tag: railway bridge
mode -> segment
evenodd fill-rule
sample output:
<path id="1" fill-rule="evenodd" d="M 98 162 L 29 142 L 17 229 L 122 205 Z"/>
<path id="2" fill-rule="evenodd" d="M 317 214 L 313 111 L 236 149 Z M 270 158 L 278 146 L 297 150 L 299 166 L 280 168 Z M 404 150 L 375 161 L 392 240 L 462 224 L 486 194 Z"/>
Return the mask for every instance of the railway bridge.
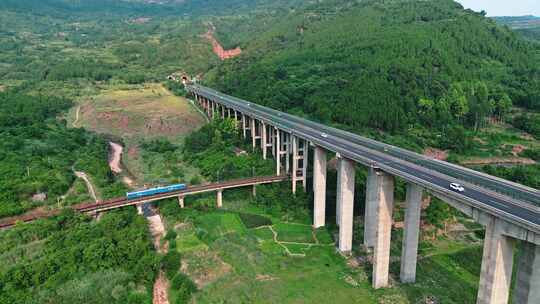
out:
<path id="1" fill-rule="evenodd" d="M 253 195 L 256 195 L 256 186 L 259 185 L 285 181 L 289 176 L 283 175 L 278 176 L 265 176 L 240 179 L 208 184 L 189 186 L 182 190 L 174 191 L 131 199 L 125 197 L 121 197 L 99 202 L 77 204 L 70 207 L 76 211 L 94 215 L 98 215 L 103 212 L 128 206 L 136 206 L 140 213 L 142 213 L 142 205 L 146 203 L 157 201 L 170 198 L 177 198 L 180 207 L 184 209 L 184 197 L 201 193 L 216 192 L 216 203 L 218 208 L 221 208 L 223 203 L 223 190 L 252 186 Z M 0 229 L 10 228 L 19 222 L 30 222 L 39 219 L 59 214 L 61 210 L 54 210 L 41 214 L 28 216 L 24 216 L 2 219 L 0 222 Z"/>
<path id="2" fill-rule="evenodd" d="M 400 277 L 403 283 L 415 283 L 421 211 L 421 200 L 424 192 L 429 192 L 475 220 L 486 228 L 477 303 L 482 304 L 508 303 L 511 284 L 515 246 L 519 243 L 522 253 L 519 258 L 514 303 L 540 304 L 540 191 L 448 163 L 427 158 L 422 155 L 265 107 L 195 84 L 189 84 L 185 87 L 195 98 L 197 103 L 210 118 L 230 118 L 236 120 L 244 138 L 250 140 L 254 150 L 259 146 L 265 159 L 271 155 L 275 159 L 277 176 L 285 172 L 291 175 L 293 193 L 297 191 L 298 182 L 306 189 L 308 165 L 312 163 L 314 200 L 313 226 L 317 228 L 325 225 L 327 169 L 327 153 L 335 153 L 338 160 L 336 219 L 339 227 L 338 247 L 341 252 L 348 253 L 352 250 L 355 176 L 355 166 L 360 165 L 368 167 L 369 171 L 366 184 L 364 245 L 373 251 L 373 266 L 372 287 L 377 288 L 387 287 L 389 283 L 389 264 L 395 177 L 399 177 L 407 182 L 406 205 Z M 465 192 L 452 191 L 448 185 L 456 181 L 465 187 Z M 309 160 L 310 150 L 313 150 L 313 161 Z"/>

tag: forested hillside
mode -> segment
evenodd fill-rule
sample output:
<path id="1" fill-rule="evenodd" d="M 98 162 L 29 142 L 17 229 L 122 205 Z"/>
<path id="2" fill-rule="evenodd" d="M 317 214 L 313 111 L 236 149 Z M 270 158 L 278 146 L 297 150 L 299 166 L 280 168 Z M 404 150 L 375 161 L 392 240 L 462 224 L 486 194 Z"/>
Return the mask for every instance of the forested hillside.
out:
<path id="1" fill-rule="evenodd" d="M 209 76 L 207 84 L 233 94 L 277 108 L 307 115 L 324 122 L 333 122 L 358 130 L 368 127 L 395 133 L 409 132 L 413 129 L 420 133 L 425 129 L 442 131 L 448 135 L 440 139 L 439 146 L 445 147 L 462 138 L 465 130 L 476 130 L 486 125 L 489 119 L 505 120 L 512 105 L 538 110 L 540 106 L 540 91 L 539 46 L 530 44 L 511 31 L 478 13 L 463 9 L 459 4 L 449 0 L 431 1 L 333 1 L 290 13 L 281 23 L 272 25 L 266 33 L 254 39 L 246 45 L 242 56 L 217 67 Z"/>

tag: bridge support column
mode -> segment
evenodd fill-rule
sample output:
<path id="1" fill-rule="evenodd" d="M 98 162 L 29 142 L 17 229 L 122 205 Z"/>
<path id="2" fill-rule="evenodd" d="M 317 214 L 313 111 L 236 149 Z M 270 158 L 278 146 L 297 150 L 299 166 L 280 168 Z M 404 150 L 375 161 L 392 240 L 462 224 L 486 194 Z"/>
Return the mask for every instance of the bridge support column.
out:
<path id="1" fill-rule="evenodd" d="M 258 185 L 254 184 L 252 187 L 252 196 L 255 197 L 256 197 L 257 193 L 256 189 L 257 190 L 256 186 Z"/>
<path id="2" fill-rule="evenodd" d="M 143 213 L 142 204 L 137 204 L 136 206 L 138 215 L 142 215 Z"/>
<path id="3" fill-rule="evenodd" d="M 263 122 L 261 122 L 261 128 L 262 132 L 261 145 L 263 155 L 263 159 L 266 160 L 267 158 L 267 127 L 265 123 Z"/>
<path id="4" fill-rule="evenodd" d="M 207 115 L 211 120 L 211 103 L 208 99 L 204 99 L 204 100 L 206 104 L 206 111 Z"/>
<path id="5" fill-rule="evenodd" d="M 377 207 L 379 199 L 379 194 L 380 194 L 378 182 L 380 183 L 378 176 L 375 168 L 369 168 L 368 173 L 366 184 L 365 212 L 364 221 L 364 246 L 369 248 L 374 246 L 375 239 L 376 235 L 376 230 L 375 221 L 377 214 Z"/>
<path id="6" fill-rule="evenodd" d="M 338 158 L 338 179 L 339 181 L 337 186 L 339 211 L 339 250 L 343 253 L 349 253 L 352 249 L 353 225 L 354 198 L 355 178 L 355 166 L 353 161 L 345 158 Z"/>
<path id="7" fill-rule="evenodd" d="M 521 254 L 519 261 L 513 304 L 529 304 L 540 303 L 540 246 L 528 242 L 522 241 Z"/>
<path id="8" fill-rule="evenodd" d="M 185 207 L 184 202 L 184 197 L 182 196 L 178 196 L 178 202 L 181 209 L 183 209 Z"/>
<path id="9" fill-rule="evenodd" d="M 304 192 L 308 191 L 307 190 L 307 172 L 309 161 L 308 163 L 309 155 L 309 141 L 305 140 L 303 141 L 302 166 L 302 181 Z"/>
<path id="10" fill-rule="evenodd" d="M 247 131 L 246 118 L 245 114 L 241 114 L 242 116 L 242 125 L 243 137 L 244 139 L 247 138 Z"/>
<path id="11" fill-rule="evenodd" d="M 270 146 L 272 150 L 272 156 L 275 157 L 276 157 L 276 150 L 278 145 L 277 142 L 277 134 L 275 133 L 279 133 L 279 130 L 277 128 L 271 127 L 270 127 L 271 141 Z"/>
<path id="12" fill-rule="evenodd" d="M 479 287 L 477 300 L 477 304 L 501 304 L 508 303 L 509 294 L 509 290 L 511 282 L 513 263 L 514 240 L 511 238 L 502 234 L 503 227 L 499 221 L 493 216 L 487 224 L 485 236 Z"/>
<path id="13" fill-rule="evenodd" d="M 276 128 L 275 130 L 276 134 L 276 143 L 275 141 L 276 155 L 275 157 L 276 161 L 276 175 L 281 175 L 281 145 L 280 147 L 281 139 L 281 132 L 280 130 Z"/>
<path id="14" fill-rule="evenodd" d="M 294 195 L 296 192 L 297 184 L 297 180 L 298 160 L 298 139 L 296 136 L 292 135 L 292 152 L 293 162 L 291 175 L 292 183 L 292 191 Z"/>
<path id="15" fill-rule="evenodd" d="M 379 170 L 377 173 L 377 180 L 376 184 L 378 196 L 377 213 L 375 217 L 376 235 L 373 246 L 374 246 L 373 265 L 373 278 L 372 285 L 374 289 L 376 289 L 388 286 L 391 238 L 392 222 L 392 218 L 394 203 L 394 177 Z"/>
<path id="16" fill-rule="evenodd" d="M 291 134 L 285 133 L 284 136 L 285 157 L 285 167 L 286 173 L 289 173 L 290 171 L 290 164 L 291 144 Z"/>
<path id="17" fill-rule="evenodd" d="M 416 276 L 417 255 L 418 247 L 420 225 L 421 205 L 423 191 L 422 187 L 412 183 L 407 183 L 406 204 L 404 228 L 402 246 L 401 265 L 400 278 L 402 283 L 411 283 L 415 282 Z"/>
<path id="18" fill-rule="evenodd" d="M 223 194 L 223 190 L 217 190 L 217 208 L 222 208 L 223 203 L 223 199 L 222 196 L 223 198 L 222 192 Z"/>
<path id="19" fill-rule="evenodd" d="M 252 144 L 252 148 L 254 152 L 256 148 L 256 120 L 253 118 L 251 118 L 250 125 L 251 130 Z"/>
<path id="20" fill-rule="evenodd" d="M 326 194 L 326 183 L 327 167 L 326 150 L 320 147 L 316 146 L 314 150 L 313 171 L 313 181 L 314 203 L 314 215 L 313 224 L 314 228 L 318 228 L 325 225 L 325 216 Z"/>

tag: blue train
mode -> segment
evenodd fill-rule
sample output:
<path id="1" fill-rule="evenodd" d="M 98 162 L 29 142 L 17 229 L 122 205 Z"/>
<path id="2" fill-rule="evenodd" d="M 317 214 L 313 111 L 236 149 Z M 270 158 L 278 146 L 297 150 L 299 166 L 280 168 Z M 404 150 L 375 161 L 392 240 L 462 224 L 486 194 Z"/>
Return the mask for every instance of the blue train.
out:
<path id="1" fill-rule="evenodd" d="M 132 192 L 128 192 L 126 193 L 127 199 L 134 199 L 158 194 L 170 192 L 182 190 L 186 189 L 186 185 L 184 184 L 174 184 L 169 186 L 159 187 L 154 188 L 138 191 Z"/>

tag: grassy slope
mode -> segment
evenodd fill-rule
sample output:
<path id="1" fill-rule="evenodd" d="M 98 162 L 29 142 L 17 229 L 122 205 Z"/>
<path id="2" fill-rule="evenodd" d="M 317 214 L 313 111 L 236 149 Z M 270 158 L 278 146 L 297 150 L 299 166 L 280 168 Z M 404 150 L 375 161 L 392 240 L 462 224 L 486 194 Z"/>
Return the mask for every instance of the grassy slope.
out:
<path id="1" fill-rule="evenodd" d="M 96 132 L 111 135 L 121 140 L 125 145 L 123 157 L 123 164 L 127 166 L 128 171 L 135 176 L 140 184 L 147 183 L 168 183 L 179 182 L 185 179 L 189 180 L 192 176 L 197 175 L 197 171 L 183 162 L 181 155 L 178 151 L 159 153 L 145 151 L 140 146 L 142 142 L 158 138 L 168 138 L 174 145 L 181 146 L 186 135 L 202 126 L 206 120 L 201 114 L 187 99 L 173 95 L 161 85 L 155 84 L 144 84 L 146 85 L 112 87 L 96 96 L 81 98 L 80 102 L 79 119 L 77 125 Z M 75 121 L 76 112 L 78 107 L 73 107 L 70 117 L 71 122 Z"/>

